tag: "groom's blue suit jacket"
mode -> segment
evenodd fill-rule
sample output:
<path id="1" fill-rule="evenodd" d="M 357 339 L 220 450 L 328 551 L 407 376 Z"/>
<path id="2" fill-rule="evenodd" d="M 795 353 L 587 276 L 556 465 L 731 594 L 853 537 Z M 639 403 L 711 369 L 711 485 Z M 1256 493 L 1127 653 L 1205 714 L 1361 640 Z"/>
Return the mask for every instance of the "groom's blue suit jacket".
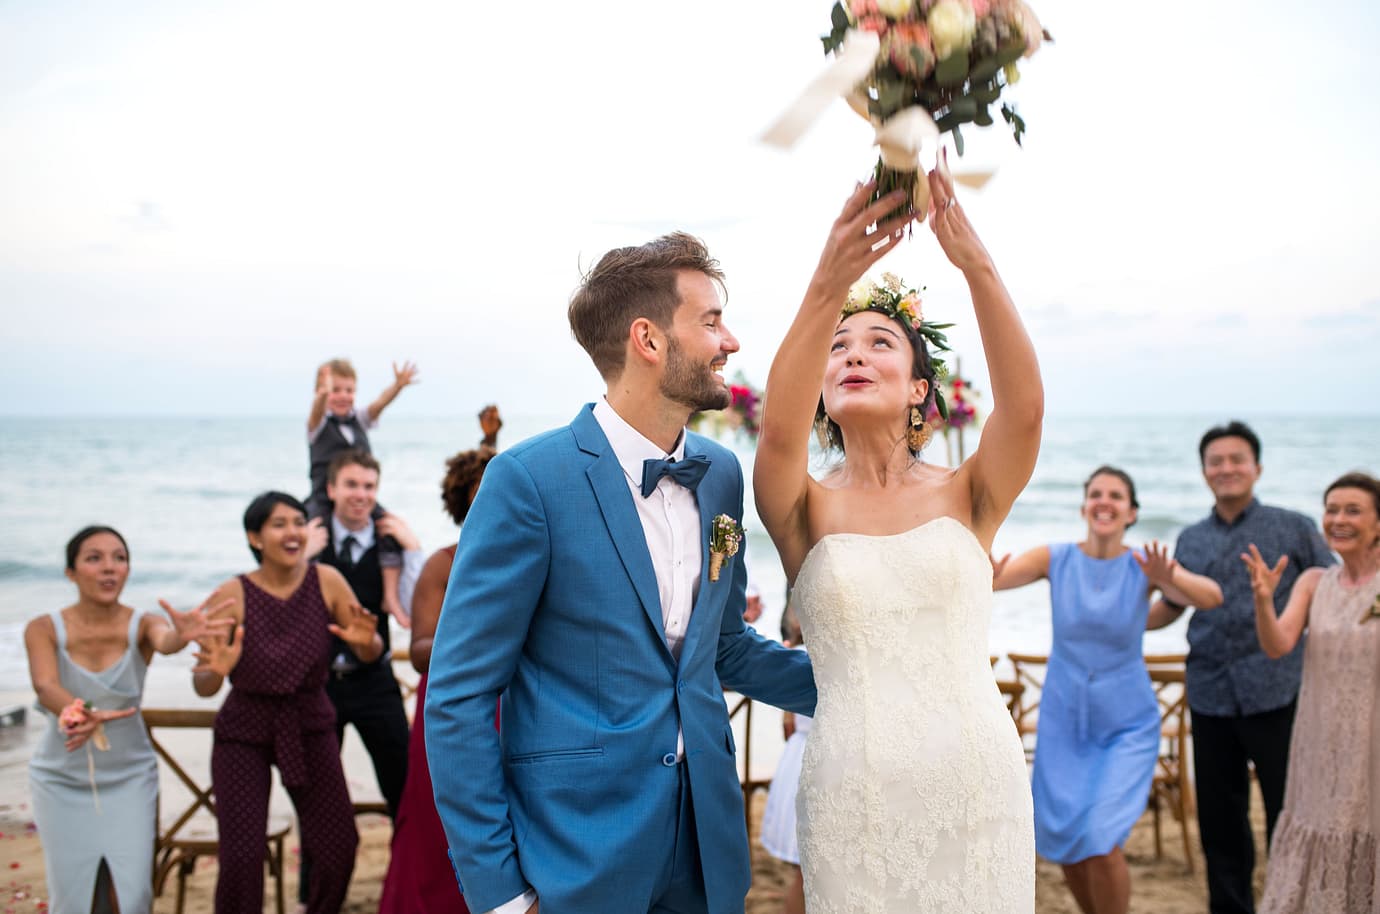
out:
<path id="1" fill-rule="evenodd" d="M 708 531 L 716 514 L 743 519 L 743 471 L 730 450 L 689 433 L 684 453 L 708 455 L 712 464 L 697 491 L 706 560 L 679 663 L 666 646 L 656 578 L 631 490 L 607 440 L 588 405 L 569 426 L 521 443 L 491 460 L 460 540 L 433 646 L 425 708 L 427 756 L 454 867 L 471 910 L 485 912 L 534 887 L 545 912 L 599 914 L 634 910 L 666 863 L 668 826 L 675 819 L 677 725 L 682 729 L 709 911 L 739 913 L 750 881 L 749 850 L 724 687 L 805 714 L 813 713 L 816 693 L 807 656 L 761 638 L 741 620 L 746 578 L 743 552 L 727 560 L 718 582 L 708 580 Z M 494 730 L 495 698 L 502 695 L 502 735 Z"/>

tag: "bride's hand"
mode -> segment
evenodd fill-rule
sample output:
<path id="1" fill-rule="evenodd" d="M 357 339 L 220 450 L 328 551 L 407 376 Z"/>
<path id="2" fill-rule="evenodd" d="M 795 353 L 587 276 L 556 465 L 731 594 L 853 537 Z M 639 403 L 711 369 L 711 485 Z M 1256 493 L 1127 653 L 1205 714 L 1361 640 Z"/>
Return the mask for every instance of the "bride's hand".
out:
<path id="1" fill-rule="evenodd" d="M 851 286 L 861 278 L 873 264 L 896 247 L 906 227 L 915 216 L 907 214 L 883 222 L 887 214 L 906 202 L 906 191 L 896 191 L 869 205 L 868 201 L 875 188 L 875 183 L 860 184 L 848 199 L 831 229 L 810 284 L 810 294 L 835 309 L 841 307 Z"/>
<path id="2" fill-rule="evenodd" d="M 954 266 L 965 272 L 990 266 L 991 259 L 956 198 L 952 179 L 947 166 L 947 151 L 943 150 L 940 164 L 927 175 L 931 192 L 929 224 L 946 256 Z"/>

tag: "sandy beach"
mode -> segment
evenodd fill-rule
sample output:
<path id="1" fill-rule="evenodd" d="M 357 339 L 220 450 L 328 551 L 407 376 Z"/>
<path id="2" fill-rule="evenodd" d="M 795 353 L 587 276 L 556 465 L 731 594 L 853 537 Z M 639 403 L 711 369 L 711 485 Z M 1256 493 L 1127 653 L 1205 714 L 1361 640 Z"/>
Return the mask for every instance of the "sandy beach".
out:
<path id="1" fill-rule="evenodd" d="M 1155 860 L 1153 830 L 1148 815 L 1138 823 L 1126 848 L 1132 876 L 1132 911 L 1171 914 L 1203 910 L 1207 900 L 1201 855 L 1197 851 L 1196 826 L 1189 825 L 1195 852 L 1195 872 L 1191 875 L 1183 863 L 1176 823 L 1170 823 L 1163 860 Z M 46 910 L 42 846 L 30 822 L 24 821 L 23 810 L 6 806 L 0 808 L 0 861 L 6 871 L 2 903 L 7 914 L 24 914 Z M 345 913 L 372 914 L 377 910 L 382 880 L 387 867 L 391 830 L 385 817 L 367 814 L 358 820 L 361 844 Z M 792 879 L 791 868 L 768 855 L 757 842 L 754 828 L 752 851 L 753 885 L 747 897 L 746 914 L 775 914 L 780 910 L 782 894 Z M 1077 914 L 1077 907 L 1064 887 L 1058 867 L 1040 860 L 1037 869 L 1037 914 Z M 188 914 L 211 913 L 216 870 L 214 860 L 205 860 L 188 883 Z M 176 909 L 171 885 L 155 903 L 155 914 L 170 914 Z M 766 794 L 763 790 L 753 796 L 754 823 L 760 822 Z M 1263 822 L 1258 803 L 1254 809 L 1258 844 L 1263 843 Z M 288 899 L 296 892 L 296 870 L 291 868 L 286 878 Z M 289 842 L 290 854 L 296 859 L 295 833 Z M 1264 866 L 1257 867 L 1257 883 L 1259 889 Z"/>
<path id="2" fill-rule="evenodd" d="M 30 713 L 26 736 L 21 744 L 13 733 L 0 750 L 0 868 L 3 872 L 2 914 L 27 914 L 46 911 L 43 849 L 28 806 L 26 749 L 42 727 L 38 714 Z M 1156 860 L 1152 818 L 1147 814 L 1138 822 L 1126 847 L 1132 878 L 1132 911 L 1171 914 L 1203 910 L 1206 903 L 1204 870 L 1194 821 L 1189 824 L 1195 871 L 1190 873 L 1184 862 L 1179 824 L 1166 815 L 1163 822 L 1164 857 Z M 385 816 L 366 814 L 357 818 L 361 842 L 346 912 L 374 914 L 388 862 L 391 827 Z M 768 792 L 759 789 L 753 796 L 752 888 L 747 898 L 746 914 L 775 914 L 780 910 L 782 894 L 792 879 L 792 869 L 764 852 L 755 839 Z M 347 731 L 343 757 L 350 791 L 356 802 L 376 802 L 379 798 L 369 760 L 353 731 Z M 1037 868 L 1037 914 L 1076 914 L 1077 909 L 1056 865 L 1040 861 Z M 754 718 L 754 775 L 771 771 L 780 748 L 779 718 L 759 706 Z M 210 914 L 216 874 L 215 860 L 203 859 L 188 883 L 187 910 L 191 914 Z M 189 771 L 205 770 L 209 763 L 210 733 L 189 733 L 166 742 Z M 188 795 L 161 764 L 164 812 Z M 289 868 L 285 880 L 290 901 L 296 895 L 298 846 L 295 831 L 288 839 Z M 153 907 L 158 914 L 171 914 L 175 909 L 175 888 L 171 880 Z M 1263 816 L 1256 793 L 1253 811 L 1258 846 L 1263 847 Z M 273 811 L 291 814 L 291 807 L 281 789 L 275 785 Z M 0 706 L 31 703 L 32 697 L 12 692 L 0 696 Z M 1257 891 L 1263 882 L 1263 859 L 1256 872 Z M 266 889 L 266 912 L 272 909 L 272 887 Z M 186 698 L 179 705 L 194 706 L 195 698 Z M 160 703 L 173 697 L 158 695 Z"/>

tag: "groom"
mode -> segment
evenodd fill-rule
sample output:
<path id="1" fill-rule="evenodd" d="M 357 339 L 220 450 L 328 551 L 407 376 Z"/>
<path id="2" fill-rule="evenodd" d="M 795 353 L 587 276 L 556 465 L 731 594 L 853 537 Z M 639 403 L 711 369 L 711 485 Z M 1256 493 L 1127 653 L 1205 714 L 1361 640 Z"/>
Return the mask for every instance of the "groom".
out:
<path id="1" fill-rule="evenodd" d="M 722 320 L 722 271 L 699 240 L 679 232 L 641 246 L 611 250 L 586 277 L 569 304 L 570 327 L 608 385 L 605 398 L 581 411 L 570 425 L 519 444 L 491 461 L 460 540 L 434 643 L 425 711 L 426 740 L 437 805 L 462 891 L 473 912 L 564 914 L 741 914 L 750 880 L 749 855 L 732 733 L 721 691 L 725 687 L 804 714 L 814 712 L 815 690 L 807 656 L 763 639 L 742 622 L 746 573 L 743 553 L 727 559 L 716 581 L 709 572 L 709 535 L 714 517 L 743 518 L 743 475 L 732 452 L 683 428 L 693 411 L 726 408 L 732 397 L 719 371 L 739 345 Z M 501 736 L 493 729 L 494 700 L 502 695 Z"/>

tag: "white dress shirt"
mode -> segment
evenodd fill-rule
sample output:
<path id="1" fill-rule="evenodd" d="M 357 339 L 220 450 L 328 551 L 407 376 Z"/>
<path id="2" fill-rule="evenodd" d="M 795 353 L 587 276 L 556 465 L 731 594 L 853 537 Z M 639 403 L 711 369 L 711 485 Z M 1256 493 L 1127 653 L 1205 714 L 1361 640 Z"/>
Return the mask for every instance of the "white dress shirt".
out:
<path id="1" fill-rule="evenodd" d="M 608 439 L 625 475 L 643 528 L 658 586 L 662 620 L 668 648 L 678 661 L 699 586 L 703 557 L 699 506 L 694 493 L 668 477 L 662 477 L 649 497 L 642 497 L 643 462 L 648 459 L 684 460 L 684 432 L 670 455 L 664 452 L 620 417 L 605 399 L 600 399 L 592 413 Z"/>
<path id="2" fill-rule="evenodd" d="M 695 494 L 668 477 L 662 477 L 652 493 L 644 498 L 641 491 L 644 461 L 648 459 L 684 460 L 684 432 L 669 455 L 623 420 L 604 398 L 594 405 L 593 415 L 607 438 L 622 468 L 641 522 L 657 583 L 665 638 L 672 655 L 679 659 L 699 585 L 703 559 L 699 505 Z M 535 891 L 529 889 L 520 896 L 486 914 L 524 914 L 538 899 Z M 677 728 L 677 758 L 684 758 L 683 733 Z"/>
<path id="3" fill-rule="evenodd" d="M 357 531 L 349 530 L 333 512 L 330 516 L 332 538 L 338 557 L 345 546 L 345 537 L 353 537 L 354 541 L 350 548 L 350 564 L 356 564 L 376 542 L 376 528 L 372 519 L 368 520 L 366 526 Z M 426 558 L 423 549 L 403 551 L 398 588 L 399 603 L 410 617 L 412 597 Z"/>

